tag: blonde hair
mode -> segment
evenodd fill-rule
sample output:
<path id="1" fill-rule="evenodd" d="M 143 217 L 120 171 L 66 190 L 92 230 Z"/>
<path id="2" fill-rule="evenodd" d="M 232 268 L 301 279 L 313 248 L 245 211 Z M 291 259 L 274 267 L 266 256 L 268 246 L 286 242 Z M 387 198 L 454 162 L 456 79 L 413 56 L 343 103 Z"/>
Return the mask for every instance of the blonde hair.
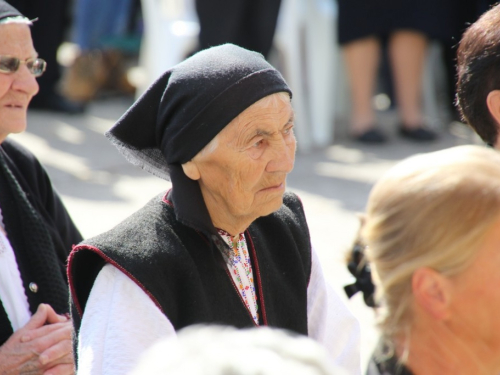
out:
<path id="1" fill-rule="evenodd" d="M 459 146 L 453 148 L 412 157 L 396 165 L 376 184 L 371 193 L 367 207 L 366 222 L 362 231 L 362 236 L 367 246 L 367 255 L 372 267 L 377 288 L 377 300 L 383 308 L 379 323 L 383 336 L 390 341 L 397 336 L 406 335 L 410 332 L 412 319 L 411 312 L 412 294 L 411 279 L 414 271 L 421 267 L 429 267 L 448 277 L 459 274 L 471 264 L 486 232 L 500 215 L 500 154 L 494 150 L 479 146 Z"/>

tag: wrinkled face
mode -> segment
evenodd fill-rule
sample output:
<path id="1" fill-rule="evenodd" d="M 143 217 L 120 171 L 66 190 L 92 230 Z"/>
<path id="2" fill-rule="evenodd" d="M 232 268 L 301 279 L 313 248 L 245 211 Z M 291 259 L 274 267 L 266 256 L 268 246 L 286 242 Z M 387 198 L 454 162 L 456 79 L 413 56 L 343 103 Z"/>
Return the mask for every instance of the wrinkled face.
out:
<path id="1" fill-rule="evenodd" d="M 500 353 L 500 287 L 500 220 L 497 221 L 488 232 L 475 260 L 465 271 L 455 277 L 454 284 L 457 289 L 458 300 L 456 301 L 454 314 L 458 317 L 461 329 L 469 338 L 484 345 L 495 353 Z"/>
<path id="2" fill-rule="evenodd" d="M 295 154 L 296 142 L 293 130 L 293 112 L 288 95 L 280 93 L 266 97 L 249 107 L 223 129 L 217 136 L 215 150 L 199 153 L 193 160 L 200 173 L 199 183 L 206 203 L 212 217 L 214 207 L 227 213 L 227 220 L 244 221 L 251 222 L 257 218 L 275 212 L 282 204 L 282 197 L 285 190 L 287 174 L 293 169 Z"/>
<path id="3" fill-rule="evenodd" d="M 26 117 L 28 105 L 31 99 L 38 91 L 38 85 L 35 78 L 29 71 L 25 64 L 21 64 L 19 68 L 15 73 L 7 74 L 0 73 L 0 143 L 11 133 L 18 133 L 24 131 L 26 127 Z M 23 61 L 29 58 L 37 57 L 33 45 L 29 26 L 25 24 L 13 23 L 0 25 L 0 55 L 6 55 L 19 58 Z"/>

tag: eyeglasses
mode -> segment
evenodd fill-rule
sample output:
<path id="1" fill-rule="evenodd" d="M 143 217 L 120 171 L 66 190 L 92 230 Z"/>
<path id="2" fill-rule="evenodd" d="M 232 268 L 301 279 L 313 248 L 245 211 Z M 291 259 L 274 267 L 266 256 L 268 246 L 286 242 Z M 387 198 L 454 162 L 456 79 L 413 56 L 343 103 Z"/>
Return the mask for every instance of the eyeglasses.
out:
<path id="1" fill-rule="evenodd" d="M 36 77 L 40 77 L 44 72 L 47 65 L 46 61 L 40 58 L 29 58 L 23 61 L 18 58 L 9 56 L 0 55 L 0 73 L 6 74 L 10 74 L 16 72 L 20 67 L 24 63 L 27 67 L 31 74 L 32 74 Z"/>

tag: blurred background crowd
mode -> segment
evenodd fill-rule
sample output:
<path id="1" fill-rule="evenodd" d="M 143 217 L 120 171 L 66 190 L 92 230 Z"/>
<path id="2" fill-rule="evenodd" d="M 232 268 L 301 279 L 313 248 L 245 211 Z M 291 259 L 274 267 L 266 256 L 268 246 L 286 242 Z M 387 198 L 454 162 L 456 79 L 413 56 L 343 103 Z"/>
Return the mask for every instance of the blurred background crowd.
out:
<path id="1" fill-rule="evenodd" d="M 12 4 L 29 17 L 37 20 L 33 27 L 34 44 L 40 56 L 48 61 L 47 73 L 39 79 L 40 93 L 32 100 L 31 108 L 75 114 L 82 113 L 90 102 L 111 95 L 137 96 L 165 70 L 198 50 L 228 42 L 260 52 L 281 70 L 294 91 L 294 107 L 297 113 L 297 134 L 300 149 L 305 150 L 332 144 L 334 136 L 344 135 L 364 143 L 383 143 L 388 141 L 395 125 L 399 135 L 414 141 L 433 141 L 450 122 L 460 120 L 454 106 L 456 46 L 464 30 L 492 5 L 493 0 L 465 0 L 405 1 L 296 0 L 248 1 L 210 0 L 51 0 L 44 2 L 29 0 L 9 0 Z M 377 116 L 377 112 L 396 108 L 396 124 L 385 125 Z"/>
<path id="2" fill-rule="evenodd" d="M 20 136 L 21 142 L 28 145 L 47 167 L 85 237 L 99 233 L 142 205 L 144 200 L 163 187 L 118 161 L 102 135 L 134 100 L 165 70 L 197 51 L 213 45 L 230 42 L 261 53 L 282 72 L 294 92 L 293 105 L 296 112 L 296 133 L 300 153 L 288 183 L 304 200 L 312 235 L 334 288 L 343 288 L 338 276 L 345 267 L 339 260 L 339 250 L 347 250 L 359 224 L 354 212 L 363 210 L 368 192 L 380 175 L 398 160 L 414 153 L 439 149 L 455 145 L 445 135 L 461 121 L 454 105 L 456 48 L 464 30 L 496 1 L 486 0 L 251 0 L 7 0 L 29 18 L 37 19 L 32 28 L 35 49 L 48 63 L 47 72 L 39 79 L 40 91 L 31 102 L 30 134 Z M 373 333 L 373 318 L 370 311 L 361 309 L 359 299 L 351 305 L 362 325 L 363 339 L 371 347 L 363 350 L 363 365 L 367 362 L 378 335 Z M 127 104 L 108 105 L 107 98 L 124 97 Z M 390 143 L 386 148 L 364 148 L 380 143 Z"/>

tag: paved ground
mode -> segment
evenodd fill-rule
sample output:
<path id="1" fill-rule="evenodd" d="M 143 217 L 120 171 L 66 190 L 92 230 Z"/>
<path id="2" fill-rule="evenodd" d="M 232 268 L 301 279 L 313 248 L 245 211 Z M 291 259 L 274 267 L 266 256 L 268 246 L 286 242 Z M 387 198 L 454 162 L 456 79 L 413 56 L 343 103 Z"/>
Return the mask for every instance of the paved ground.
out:
<path id="1" fill-rule="evenodd" d="M 105 231 L 139 208 L 155 194 L 169 187 L 169 183 L 153 177 L 131 165 L 108 143 L 103 134 L 127 108 L 132 100 L 122 99 L 106 99 L 92 104 L 86 114 L 81 116 L 71 116 L 33 111 L 29 113 L 29 128 L 27 132 L 14 137 L 33 151 L 47 168 L 57 189 L 61 194 L 73 218 L 85 237 L 91 236 Z M 440 140 L 430 145 L 416 145 L 397 138 L 394 134 L 390 143 L 383 146 L 361 146 L 348 140 L 343 130 L 338 128 L 335 144 L 327 148 L 297 155 L 295 168 L 288 180 L 288 187 L 299 194 L 303 201 L 313 240 L 330 283 L 343 295 L 342 286 L 351 281 L 343 263 L 343 258 L 353 239 L 358 227 L 356 213 L 362 211 L 372 185 L 387 169 L 403 158 L 412 154 L 449 147 L 458 144 L 472 142 L 473 138 L 465 128 L 456 126 L 443 132 Z M 373 311 L 365 307 L 359 295 L 347 302 L 361 323 L 363 338 L 362 357 L 365 364 L 377 338 Z M 380 115 L 390 133 L 394 114 Z"/>

